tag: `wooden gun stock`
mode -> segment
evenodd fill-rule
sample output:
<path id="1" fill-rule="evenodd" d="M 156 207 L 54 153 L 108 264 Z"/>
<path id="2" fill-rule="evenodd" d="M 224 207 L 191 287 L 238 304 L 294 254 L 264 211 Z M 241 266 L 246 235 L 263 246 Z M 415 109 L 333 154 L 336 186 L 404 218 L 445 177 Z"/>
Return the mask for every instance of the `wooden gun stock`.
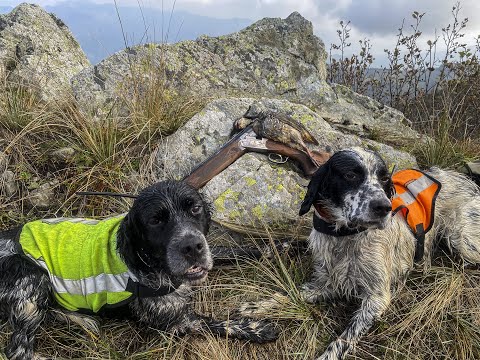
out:
<path id="1" fill-rule="evenodd" d="M 237 134 L 212 155 L 195 167 L 188 175 L 183 178 L 183 180 L 193 187 L 197 189 L 201 188 L 207 184 L 212 178 L 222 172 L 226 168 L 248 151 L 244 147 L 240 146 L 240 140 L 249 134 L 254 134 L 251 126 L 247 126 L 245 129 Z"/>
<path id="2" fill-rule="evenodd" d="M 231 139 L 215 153 L 197 166 L 191 173 L 182 179 L 197 190 L 207 184 L 212 178 L 220 173 L 247 152 L 256 152 L 265 154 L 274 153 L 282 155 L 293 159 L 297 161 L 301 167 L 306 177 L 311 177 L 322 163 L 327 161 L 330 156 L 330 153 L 322 153 L 315 151 L 312 152 L 314 160 L 304 152 L 290 147 L 282 143 L 263 138 L 258 140 L 250 125 Z"/>

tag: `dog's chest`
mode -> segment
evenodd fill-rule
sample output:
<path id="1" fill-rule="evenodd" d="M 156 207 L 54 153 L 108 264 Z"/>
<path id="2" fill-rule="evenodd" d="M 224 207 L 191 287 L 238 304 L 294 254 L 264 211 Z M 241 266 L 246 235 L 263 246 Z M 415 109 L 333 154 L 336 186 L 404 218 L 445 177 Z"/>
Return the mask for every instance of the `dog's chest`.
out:
<path id="1" fill-rule="evenodd" d="M 359 242 L 343 240 L 315 232 L 310 236 L 310 240 L 315 266 L 315 280 L 319 287 L 324 289 L 341 297 L 362 297 L 367 294 L 371 293 L 378 283 L 379 273 L 372 254 L 367 254 L 364 250 L 364 245 Z M 376 252 L 372 249 L 372 253 Z"/>
<path id="2" fill-rule="evenodd" d="M 192 298 L 189 289 L 178 289 L 178 291 L 162 297 L 151 298 L 135 299 L 130 305 L 130 306 L 136 317 L 147 322 L 153 315 L 157 319 L 156 324 L 157 328 L 164 330 L 169 330 L 175 328 L 181 328 L 187 314 L 192 311 Z"/>

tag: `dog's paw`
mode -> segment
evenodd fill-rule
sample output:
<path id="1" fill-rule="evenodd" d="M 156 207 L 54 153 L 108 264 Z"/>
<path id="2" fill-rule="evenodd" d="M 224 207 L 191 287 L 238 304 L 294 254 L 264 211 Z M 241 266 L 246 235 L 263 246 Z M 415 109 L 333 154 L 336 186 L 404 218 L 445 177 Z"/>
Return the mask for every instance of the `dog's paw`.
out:
<path id="1" fill-rule="evenodd" d="M 69 323 L 73 323 L 79 326 L 88 332 L 95 333 L 93 334 L 100 335 L 100 325 L 98 321 L 93 317 L 88 315 L 57 309 L 55 309 L 50 312 L 54 317 L 56 319 L 63 322 Z"/>
<path id="2" fill-rule="evenodd" d="M 39 354 L 34 354 L 33 360 L 50 360 L 51 358 L 38 355 Z"/>
<path id="3" fill-rule="evenodd" d="M 315 359 L 316 360 L 340 360 L 343 359 L 336 356 L 336 355 L 331 352 L 326 352 L 324 353 Z"/>
<path id="4" fill-rule="evenodd" d="M 272 323 L 268 321 L 262 320 L 252 321 L 248 324 L 248 330 L 249 334 L 248 339 L 253 342 L 260 343 L 264 343 L 273 341 L 277 339 L 279 335 L 279 332 L 276 326 Z"/>
<path id="5" fill-rule="evenodd" d="M 321 356 L 315 359 L 316 360 L 343 360 L 345 357 L 350 347 L 345 341 L 338 339 L 337 340 L 330 343 L 324 353 L 320 355 Z"/>
<path id="6" fill-rule="evenodd" d="M 272 310 L 279 309 L 285 303 L 289 301 L 288 297 L 284 295 L 279 293 L 274 293 L 272 298 L 255 302 L 247 302 L 240 305 L 237 311 L 238 314 L 245 317 L 254 317 L 252 318 L 264 317 L 272 313 Z"/>

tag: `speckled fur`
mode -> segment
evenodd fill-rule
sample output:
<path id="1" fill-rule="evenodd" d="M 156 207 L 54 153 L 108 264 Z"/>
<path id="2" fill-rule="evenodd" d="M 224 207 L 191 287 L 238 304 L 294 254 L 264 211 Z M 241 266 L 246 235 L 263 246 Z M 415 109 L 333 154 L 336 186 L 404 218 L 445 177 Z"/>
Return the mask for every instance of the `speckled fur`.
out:
<path id="1" fill-rule="evenodd" d="M 415 249 L 415 239 L 410 229 L 401 215 L 387 216 L 375 226 L 369 226 L 371 218 L 369 211 L 369 203 L 372 199 L 385 198 L 387 194 L 380 181 L 375 175 L 377 168 L 386 166 L 376 153 L 359 149 L 345 151 L 346 156 L 356 157 L 366 169 L 367 176 L 364 181 L 358 188 L 358 194 L 353 191 L 347 193 L 346 206 L 342 209 L 332 207 L 333 221 L 338 227 L 363 225 L 367 230 L 358 234 L 344 237 L 335 237 L 322 234 L 313 229 L 309 239 L 315 264 L 313 278 L 303 288 L 305 298 L 311 301 L 324 299 L 333 300 L 337 298 L 356 299 L 361 300 L 361 306 L 352 318 L 347 328 L 327 348 L 319 359 L 325 360 L 343 359 L 349 350 L 353 348 L 359 339 L 385 311 L 396 291 L 403 285 L 407 275 L 412 268 Z M 434 247 L 436 239 L 442 239 L 457 254 L 465 261 L 471 263 L 480 263 L 480 192 L 477 186 L 467 178 L 455 172 L 432 168 L 427 172 L 443 184 L 436 202 L 436 215 L 432 229 L 426 236 L 424 265 L 426 269 L 430 263 L 431 251 Z M 336 178 L 326 178 L 322 181 L 336 181 Z M 347 199 L 353 195 L 353 202 Z"/>
<path id="2" fill-rule="evenodd" d="M 134 299 L 123 309 L 145 326 L 178 334 L 211 332 L 215 334 L 260 342 L 275 340 L 278 333 L 269 322 L 244 319 L 217 320 L 198 314 L 193 310 L 193 285 L 199 285 L 206 278 L 194 279 L 187 276 L 187 270 L 193 266 L 200 267 L 207 271 L 212 269 L 213 260 L 205 236 L 208 231 L 210 219 L 209 206 L 196 190 L 181 182 L 165 181 L 151 186 L 143 190 L 124 219 L 117 234 L 117 251 L 131 272 L 135 274 L 141 284 L 153 288 L 169 285 L 174 287 L 176 291 L 163 296 Z M 9 359 L 26 360 L 35 358 L 34 349 L 36 331 L 47 317 L 52 317 L 74 322 L 93 331 L 99 330 L 95 319 L 61 309 L 55 302 L 49 277 L 43 270 L 24 258 L 19 244 L 14 240 L 18 230 L 0 232 L 0 313 L 11 325 L 13 332 L 10 340 L 5 349 L 5 354 Z M 196 247 L 199 251 L 189 252 L 192 248 Z"/>

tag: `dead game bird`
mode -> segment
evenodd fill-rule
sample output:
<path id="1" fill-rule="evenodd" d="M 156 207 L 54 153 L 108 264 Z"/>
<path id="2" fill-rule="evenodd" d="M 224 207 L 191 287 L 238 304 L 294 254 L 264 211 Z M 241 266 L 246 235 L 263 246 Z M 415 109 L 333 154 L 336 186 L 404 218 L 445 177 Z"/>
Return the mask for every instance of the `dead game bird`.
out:
<path id="1" fill-rule="evenodd" d="M 315 164 L 314 157 L 304 142 L 316 145 L 320 144 L 304 126 L 292 118 L 285 114 L 277 113 L 269 111 L 256 111 L 256 107 L 252 105 L 243 117 L 236 120 L 233 127 L 237 130 L 241 130 L 251 124 L 254 132 L 259 136 L 275 141 L 283 143 L 291 147 L 304 152 L 308 154 Z"/>

